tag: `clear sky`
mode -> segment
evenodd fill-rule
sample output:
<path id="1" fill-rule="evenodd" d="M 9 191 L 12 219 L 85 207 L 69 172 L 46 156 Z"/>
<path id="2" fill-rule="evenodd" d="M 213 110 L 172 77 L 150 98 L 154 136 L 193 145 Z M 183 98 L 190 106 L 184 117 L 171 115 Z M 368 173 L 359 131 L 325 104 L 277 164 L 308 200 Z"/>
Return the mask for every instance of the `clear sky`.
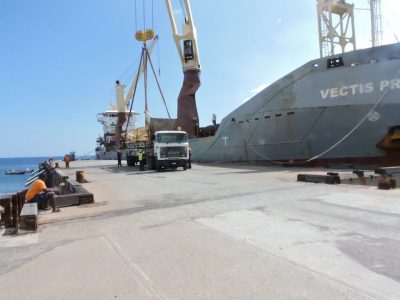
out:
<path id="1" fill-rule="evenodd" d="M 143 26 L 142 7 L 143 0 L 137 0 L 137 21 L 135 21 L 135 0 L 70 0 L 66 1 L 42 0 L 0 0 L 0 98 L 1 107 L 0 112 L 1 136 L 0 157 L 41 156 L 54 156 L 76 151 L 78 155 L 85 155 L 94 151 L 96 138 L 102 133 L 102 127 L 96 120 L 96 114 L 108 108 L 110 101 L 114 101 L 114 81 L 119 79 L 125 82 L 136 72 L 141 46 L 134 38 L 137 23 L 139 28 Z M 211 114 L 216 113 L 218 122 L 257 91 L 310 60 L 319 57 L 316 0 L 283 0 L 275 1 L 255 0 L 243 1 L 221 0 L 192 0 L 191 4 L 198 35 L 199 50 L 202 67 L 202 85 L 197 94 L 197 103 L 201 125 L 211 124 Z M 160 80 L 171 114 L 176 118 L 176 104 L 183 78 L 181 66 L 172 37 L 164 0 L 154 0 L 154 29 L 160 37 L 159 48 L 153 52 L 153 61 L 161 73 Z M 382 0 L 382 8 L 385 43 L 396 42 L 395 35 L 400 39 L 399 0 Z M 367 11 L 358 11 L 356 16 L 358 37 L 357 42 L 361 47 L 369 44 L 369 19 Z M 150 82 L 150 111 L 154 117 L 167 117 L 161 99 L 156 92 L 155 84 Z M 146 27 L 151 26 L 151 0 L 146 0 Z M 134 108 L 139 114 L 143 112 L 142 92 L 139 92 Z M 368 0 L 355 0 L 356 6 L 366 8 Z M 181 12 L 180 0 L 175 0 L 174 4 L 178 17 Z"/>

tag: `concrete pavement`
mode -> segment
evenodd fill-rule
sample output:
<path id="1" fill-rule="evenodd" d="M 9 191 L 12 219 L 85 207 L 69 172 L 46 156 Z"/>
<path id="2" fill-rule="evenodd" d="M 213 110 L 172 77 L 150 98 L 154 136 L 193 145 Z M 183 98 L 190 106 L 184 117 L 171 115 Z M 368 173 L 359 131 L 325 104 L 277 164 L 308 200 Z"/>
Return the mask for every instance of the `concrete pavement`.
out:
<path id="1" fill-rule="evenodd" d="M 72 178 L 77 170 L 84 170 L 88 182 L 84 187 L 95 194 L 95 205 L 65 208 L 61 214 L 44 213 L 39 217 L 42 224 L 38 233 L 12 237 L 0 236 L 0 294 L 6 299 L 137 299 L 400 299 L 400 235 L 398 231 L 400 223 L 400 194 L 399 190 L 381 191 L 373 187 L 339 185 L 333 186 L 296 182 L 296 175 L 305 170 L 239 165 L 193 165 L 192 170 L 169 172 L 139 172 L 136 168 L 118 167 L 114 161 L 77 161 L 67 171 Z"/>

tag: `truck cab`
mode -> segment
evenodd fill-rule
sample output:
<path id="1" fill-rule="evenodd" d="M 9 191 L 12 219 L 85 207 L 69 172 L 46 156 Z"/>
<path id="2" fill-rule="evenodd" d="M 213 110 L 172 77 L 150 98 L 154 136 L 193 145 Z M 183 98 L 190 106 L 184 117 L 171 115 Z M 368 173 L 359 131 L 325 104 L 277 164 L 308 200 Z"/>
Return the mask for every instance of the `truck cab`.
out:
<path id="1" fill-rule="evenodd" d="M 188 134 L 184 131 L 156 131 L 153 136 L 153 149 L 148 152 L 149 156 L 149 167 L 158 171 L 162 170 L 160 169 L 171 168 L 176 169 L 177 167 L 181 167 L 185 170 L 187 169 L 187 165 L 189 158 L 189 153 L 188 149 L 189 147 Z"/>

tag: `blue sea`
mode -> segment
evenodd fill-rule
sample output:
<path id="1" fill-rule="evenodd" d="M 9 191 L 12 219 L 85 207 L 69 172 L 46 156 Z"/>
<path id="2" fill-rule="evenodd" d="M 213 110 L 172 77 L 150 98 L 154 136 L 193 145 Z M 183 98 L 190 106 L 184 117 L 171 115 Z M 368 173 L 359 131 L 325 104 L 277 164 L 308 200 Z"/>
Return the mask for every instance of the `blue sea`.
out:
<path id="1" fill-rule="evenodd" d="M 49 157 L 30 157 L 28 158 L 0 158 L 0 195 L 2 194 L 13 193 L 18 191 L 24 189 L 25 182 L 30 178 L 31 174 L 15 175 L 5 175 L 5 171 L 12 169 L 30 169 L 37 170 L 40 163 L 46 161 Z M 54 160 L 61 160 L 63 157 L 53 157 Z"/>

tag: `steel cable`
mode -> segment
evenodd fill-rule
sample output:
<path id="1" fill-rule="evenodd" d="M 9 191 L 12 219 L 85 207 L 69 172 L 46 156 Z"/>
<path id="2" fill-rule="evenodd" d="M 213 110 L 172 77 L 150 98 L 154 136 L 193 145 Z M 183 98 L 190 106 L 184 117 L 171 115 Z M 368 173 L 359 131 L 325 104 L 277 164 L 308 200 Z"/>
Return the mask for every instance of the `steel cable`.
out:
<path id="1" fill-rule="evenodd" d="M 134 101 L 136 93 L 138 81 L 135 82 L 133 97 L 132 95 L 132 100 L 130 100 L 130 108 L 127 122 L 124 139 L 123 140 L 123 145 L 125 145 L 127 137 L 128 132 L 128 128 L 131 115 Z M 137 76 L 139 79 L 140 69 L 142 65 L 144 53 L 144 49 L 142 49 L 142 52 L 138 69 L 137 74 Z"/>
<path id="2" fill-rule="evenodd" d="M 135 32 L 139 31 L 138 30 L 137 23 L 137 0 L 135 0 Z"/>
<path id="3" fill-rule="evenodd" d="M 159 90 L 160 93 L 165 106 L 169 119 L 171 119 L 171 117 L 166 103 L 165 98 L 163 93 L 159 82 L 154 69 L 153 64 L 150 57 L 150 54 L 146 51 L 148 59 L 149 63 L 150 61 L 151 68 L 155 78 L 156 82 L 158 86 Z"/>
<path id="4" fill-rule="evenodd" d="M 143 0 L 143 32 L 145 32 L 146 28 L 146 15 L 145 4 L 145 0 Z"/>

